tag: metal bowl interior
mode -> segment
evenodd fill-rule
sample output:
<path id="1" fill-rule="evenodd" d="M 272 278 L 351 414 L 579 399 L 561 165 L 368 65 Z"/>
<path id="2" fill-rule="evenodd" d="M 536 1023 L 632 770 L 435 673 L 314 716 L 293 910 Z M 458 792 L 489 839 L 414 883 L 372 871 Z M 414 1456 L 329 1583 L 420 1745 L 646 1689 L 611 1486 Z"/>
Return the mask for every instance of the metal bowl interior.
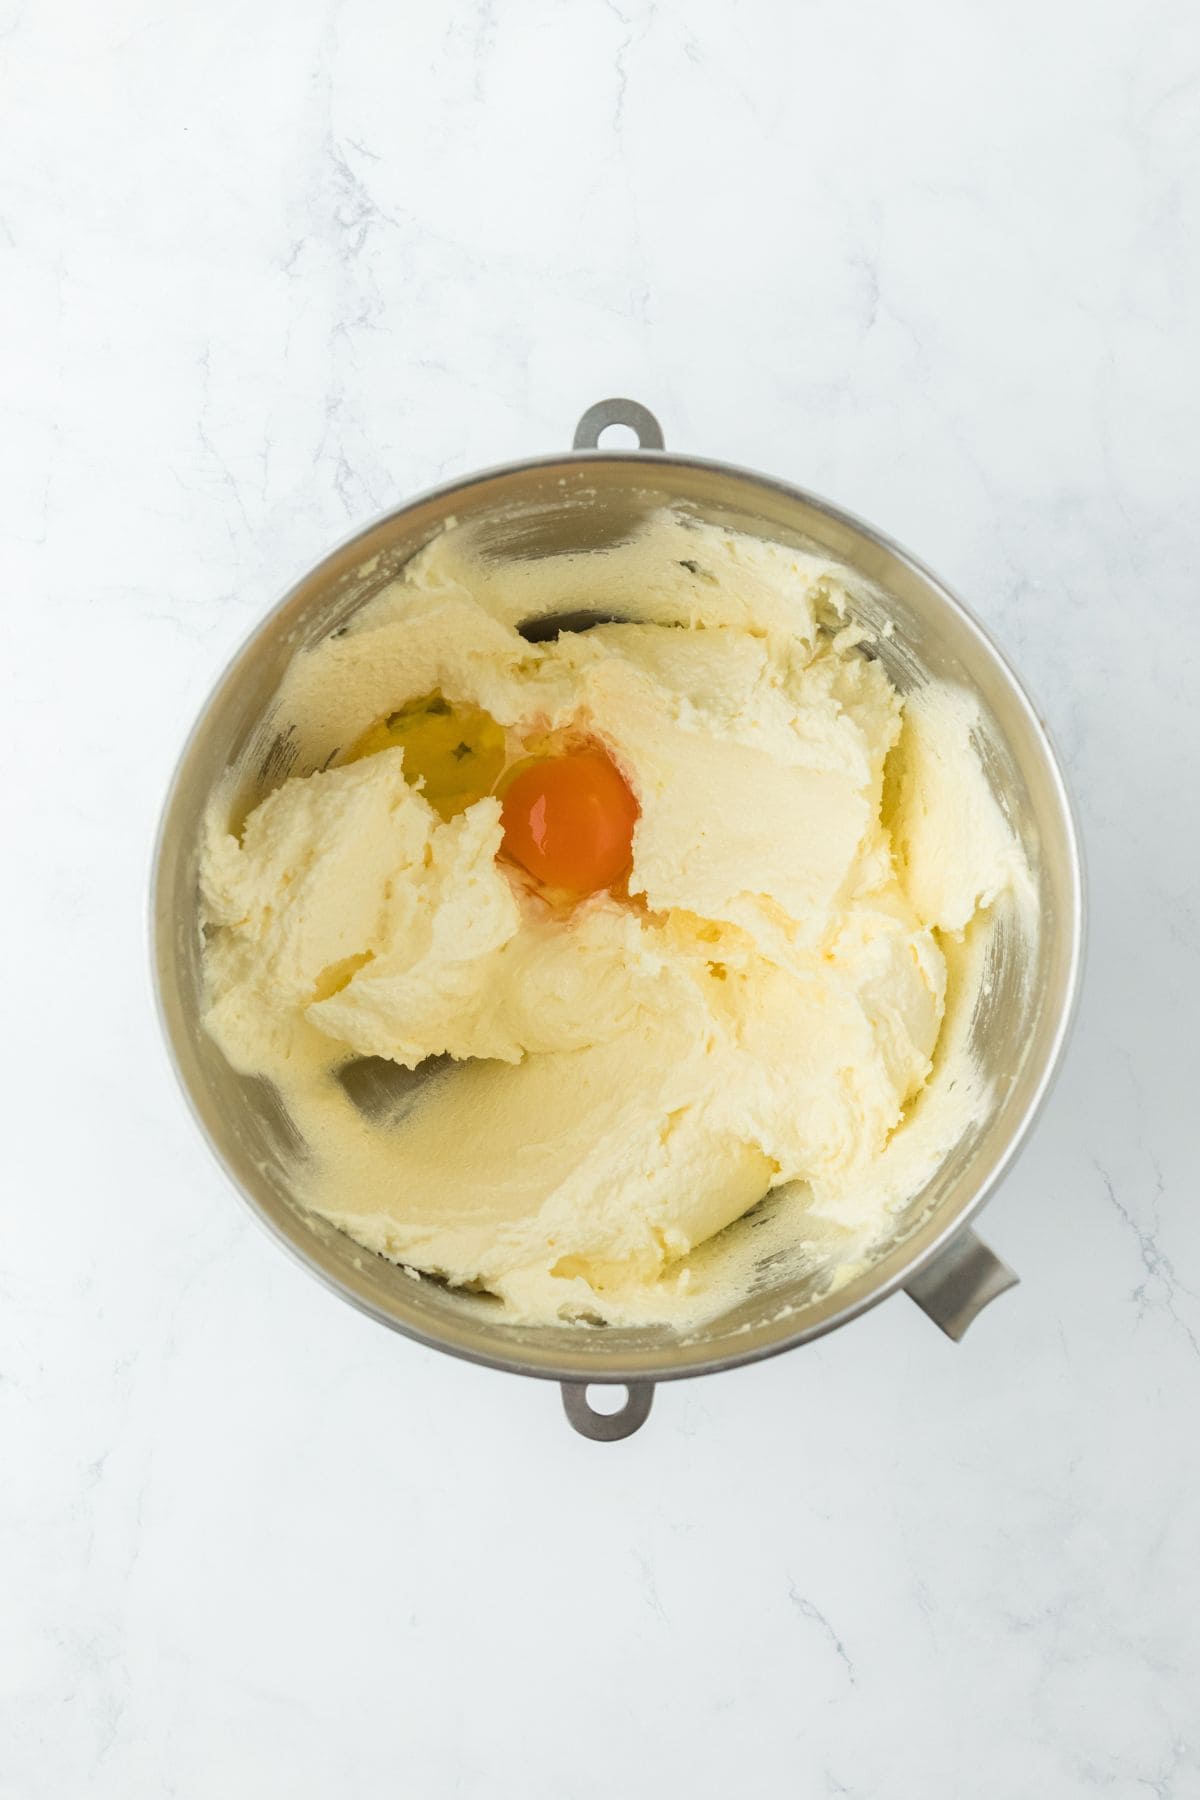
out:
<path id="1" fill-rule="evenodd" d="M 186 746 L 166 805 L 157 856 L 153 900 L 154 955 L 162 1018 L 181 1082 L 205 1134 L 230 1177 L 275 1236 L 336 1291 L 383 1322 L 435 1347 L 508 1370 L 570 1381 L 661 1380 L 732 1366 L 793 1346 L 847 1321 L 913 1276 L 981 1206 L 1013 1158 L 1044 1096 L 1063 1047 L 1078 978 L 1082 907 L 1078 846 L 1063 782 L 1041 725 L 1012 672 L 968 613 L 929 572 L 869 528 L 793 488 L 719 464 L 671 456 L 597 453 L 545 459 L 483 473 L 419 499 L 366 528 L 303 579 L 244 646 L 218 685 Z M 848 1281 L 832 1287 L 827 1273 L 761 1266 L 741 1301 L 682 1338 L 669 1328 L 512 1325 L 494 1301 L 409 1275 L 300 1209 L 292 1197 L 288 1174 L 302 1150 L 272 1088 L 232 1072 L 203 1029 L 198 867 L 201 819 L 213 789 L 232 765 L 244 768 L 248 804 L 299 767 L 271 703 L 291 655 L 338 628 L 451 519 L 466 525 L 489 556 L 511 562 L 619 542 L 648 510 L 668 503 L 722 526 L 828 555 L 853 571 L 852 606 L 868 624 L 892 624 L 875 645 L 901 692 L 930 677 L 974 689 L 982 708 L 981 753 L 992 788 L 1023 846 L 1036 884 L 1041 923 L 1032 970 L 1014 935 L 1003 939 L 971 1025 L 973 1043 L 993 1086 L 991 1113 L 959 1141 L 925 1189 L 914 1197 L 871 1263 Z"/>

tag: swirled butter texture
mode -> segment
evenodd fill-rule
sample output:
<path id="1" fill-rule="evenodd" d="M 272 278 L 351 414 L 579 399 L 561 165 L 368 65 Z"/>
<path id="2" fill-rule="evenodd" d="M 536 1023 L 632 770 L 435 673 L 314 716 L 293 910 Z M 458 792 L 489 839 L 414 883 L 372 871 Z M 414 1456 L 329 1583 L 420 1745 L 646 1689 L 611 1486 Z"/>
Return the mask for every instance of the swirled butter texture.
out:
<path id="1" fill-rule="evenodd" d="M 1001 903 L 1028 911 L 1029 875 L 972 748 L 973 702 L 955 689 L 930 687 L 903 702 L 849 616 L 838 570 L 796 552 L 657 512 L 621 546 L 500 566 L 472 553 L 469 533 L 449 530 L 335 635 L 296 655 L 275 706 L 308 775 L 292 777 L 256 805 L 237 834 L 228 795 L 213 798 L 202 859 L 209 1030 L 235 1068 L 272 1081 L 307 1149 L 291 1177 L 304 1203 L 386 1258 L 499 1296 L 515 1319 L 687 1322 L 731 1297 L 711 1239 L 774 1190 L 787 1190 L 794 1224 L 825 1220 L 848 1264 L 922 1183 L 982 1100 L 946 1018 L 948 961 L 961 1012 L 984 959 L 966 951 Z M 603 749 L 625 777 L 639 808 L 627 880 L 582 900 L 543 892 L 502 856 L 501 802 L 494 791 L 437 808 L 381 722 L 429 694 L 497 722 L 508 766 L 581 738 Z M 527 615 L 585 606 L 626 619 L 532 645 L 515 628 Z M 362 1106 L 362 1071 L 374 1077 L 385 1104 Z M 935 1093 L 940 1062 L 957 1068 Z"/>

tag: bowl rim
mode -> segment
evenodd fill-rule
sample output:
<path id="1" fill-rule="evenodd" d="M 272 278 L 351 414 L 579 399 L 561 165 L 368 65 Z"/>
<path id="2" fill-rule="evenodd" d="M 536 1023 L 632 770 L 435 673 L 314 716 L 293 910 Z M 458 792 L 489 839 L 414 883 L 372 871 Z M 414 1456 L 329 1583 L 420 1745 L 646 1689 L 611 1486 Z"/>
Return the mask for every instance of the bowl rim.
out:
<path id="1" fill-rule="evenodd" d="M 1087 887 L 1082 837 L 1077 813 L 1050 730 L 1015 669 L 970 607 L 927 565 L 884 532 L 853 513 L 794 483 L 724 460 L 665 450 L 596 448 L 553 453 L 494 464 L 425 489 L 361 523 L 305 570 L 255 623 L 221 667 L 195 717 L 175 762 L 158 817 L 153 843 L 147 912 L 150 972 L 158 1023 L 178 1088 L 211 1154 L 259 1225 L 300 1265 L 332 1292 L 374 1320 L 425 1346 L 485 1367 L 561 1383 L 634 1386 L 722 1372 L 779 1355 L 844 1326 L 892 1296 L 938 1259 L 992 1198 L 1026 1144 L 1059 1075 L 1078 1011 L 1086 951 Z M 165 839 L 186 769 L 217 700 L 249 651 L 321 572 L 379 529 L 428 504 L 446 502 L 490 482 L 539 470 L 575 469 L 584 464 L 622 466 L 643 479 L 649 470 L 685 467 L 730 477 L 803 505 L 867 540 L 928 586 L 953 611 L 1004 678 L 1041 755 L 1060 814 L 1067 853 L 1070 907 L 1059 929 L 1070 936 L 1063 1001 L 1034 1089 L 996 1164 L 969 1199 L 948 1219 L 932 1218 L 889 1251 L 877 1267 L 889 1265 L 883 1277 L 856 1294 L 849 1282 L 847 1303 L 815 1321 L 790 1323 L 786 1314 L 755 1330 L 747 1345 L 708 1353 L 699 1341 L 681 1335 L 669 1346 L 670 1364 L 660 1363 L 654 1349 L 610 1357 L 597 1355 L 597 1337 L 589 1332 L 589 1352 L 555 1359 L 528 1355 L 529 1345 L 515 1344 L 511 1352 L 452 1340 L 410 1318 L 398 1317 L 320 1262 L 306 1249 L 300 1234 L 283 1229 L 250 1192 L 211 1133 L 184 1074 L 164 996 L 162 966 L 171 949 L 164 941 L 161 889 Z"/>

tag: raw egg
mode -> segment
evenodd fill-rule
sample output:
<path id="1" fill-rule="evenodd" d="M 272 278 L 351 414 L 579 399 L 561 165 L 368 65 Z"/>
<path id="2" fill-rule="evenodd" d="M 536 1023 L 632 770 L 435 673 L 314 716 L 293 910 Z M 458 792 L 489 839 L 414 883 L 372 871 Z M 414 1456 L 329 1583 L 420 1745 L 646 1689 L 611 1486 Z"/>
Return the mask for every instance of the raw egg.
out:
<path id="1" fill-rule="evenodd" d="M 633 831 L 639 814 L 638 803 L 621 773 L 601 749 L 585 749 L 533 762 L 516 773 L 502 797 L 503 853 L 550 889 L 564 890 L 581 897 L 612 886 L 627 871 L 631 863 Z"/>
<path id="2" fill-rule="evenodd" d="M 504 729 L 483 709 L 467 704 L 451 703 L 437 692 L 410 702 L 376 722 L 351 747 L 343 761 L 354 762 L 398 745 L 404 749 L 403 775 L 412 786 L 421 781 L 424 797 L 443 819 L 451 819 L 491 791 L 507 760 Z"/>

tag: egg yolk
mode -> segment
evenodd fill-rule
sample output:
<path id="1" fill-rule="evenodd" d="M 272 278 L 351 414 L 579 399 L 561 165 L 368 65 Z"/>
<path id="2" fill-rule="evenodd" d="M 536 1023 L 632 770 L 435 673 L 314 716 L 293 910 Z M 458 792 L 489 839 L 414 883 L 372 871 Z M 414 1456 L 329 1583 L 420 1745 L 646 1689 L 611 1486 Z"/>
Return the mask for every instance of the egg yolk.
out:
<path id="1" fill-rule="evenodd" d="M 438 692 L 414 700 L 376 722 L 353 744 L 343 760 L 347 764 L 400 745 L 404 750 L 403 776 L 411 785 L 420 783 L 425 800 L 447 821 L 491 791 L 506 762 L 506 743 L 504 729 L 483 709 L 467 704 L 450 703 Z"/>
<path id="2" fill-rule="evenodd" d="M 639 809 L 631 789 L 609 757 L 598 749 L 587 749 L 536 761 L 517 772 L 502 795 L 503 853 L 549 888 L 563 890 L 581 897 L 612 886 L 628 869 L 632 858 L 632 840 Z"/>

